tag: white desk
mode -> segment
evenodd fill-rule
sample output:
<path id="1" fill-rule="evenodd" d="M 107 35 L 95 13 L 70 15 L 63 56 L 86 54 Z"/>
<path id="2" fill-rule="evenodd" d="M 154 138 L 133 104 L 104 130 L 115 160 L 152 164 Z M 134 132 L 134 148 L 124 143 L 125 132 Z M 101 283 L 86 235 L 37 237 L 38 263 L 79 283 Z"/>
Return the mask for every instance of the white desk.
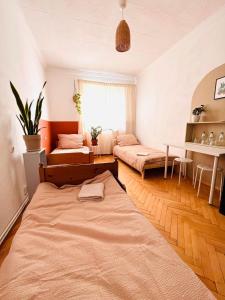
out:
<path id="1" fill-rule="evenodd" d="M 190 143 L 187 142 L 182 145 L 176 145 L 168 143 L 164 144 L 166 145 L 166 153 L 165 166 L 164 177 L 166 180 L 167 176 L 168 159 L 169 151 L 169 147 L 173 147 L 183 149 L 185 150 L 185 152 L 189 151 L 196 152 L 212 156 L 214 157 L 214 161 L 213 168 L 211 183 L 210 189 L 209 200 L 209 204 L 213 204 L 213 196 L 215 187 L 217 171 L 218 164 L 218 160 L 221 155 L 225 155 L 225 147 L 220 147 L 205 145 Z M 186 152 L 185 155 L 186 157 Z"/>

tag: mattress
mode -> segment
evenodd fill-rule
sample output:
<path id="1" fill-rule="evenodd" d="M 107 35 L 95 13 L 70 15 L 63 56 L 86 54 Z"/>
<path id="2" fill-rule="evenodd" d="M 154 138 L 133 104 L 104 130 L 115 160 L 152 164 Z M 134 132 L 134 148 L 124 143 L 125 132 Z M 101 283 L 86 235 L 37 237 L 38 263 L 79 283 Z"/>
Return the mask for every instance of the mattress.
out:
<path id="1" fill-rule="evenodd" d="M 181 260 L 156 229 L 141 214 L 118 184 L 109 171 L 107 171 L 88 182 L 103 182 L 105 187 L 105 196 L 103 201 L 99 202 L 90 201 L 80 202 L 77 197 L 81 186 L 67 186 L 60 189 L 49 183 L 41 183 L 38 188 L 24 214 L 21 225 L 14 239 L 9 253 L 0 269 L 0 299 L 8 300 L 31 299 L 105 299 L 139 299 L 143 300 L 156 299 L 215 299 L 211 293 L 190 269 Z"/>
<path id="2" fill-rule="evenodd" d="M 115 146 L 113 150 L 113 154 L 134 168 L 141 172 L 143 171 L 146 164 L 155 164 L 161 166 L 165 161 L 166 153 L 160 150 L 159 150 L 152 148 L 147 147 L 139 144 L 139 145 L 124 146 L 122 147 L 118 145 Z M 176 156 L 169 156 L 169 161 L 173 160 Z M 137 154 L 146 154 L 144 155 L 139 155 Z"/>
<path id="3" fill-rule="evenodd" d="M 80 153 L 89 154 L 89 152 L 90 152 L 88 147 L 87 146 L 83 146 L 83 147 L 75 149 L 66 149 L 56 148 L 52 151 L 51 152 L 50 154 L 60 154 L 71 153 L 69 154 L 74 153 Z"/>

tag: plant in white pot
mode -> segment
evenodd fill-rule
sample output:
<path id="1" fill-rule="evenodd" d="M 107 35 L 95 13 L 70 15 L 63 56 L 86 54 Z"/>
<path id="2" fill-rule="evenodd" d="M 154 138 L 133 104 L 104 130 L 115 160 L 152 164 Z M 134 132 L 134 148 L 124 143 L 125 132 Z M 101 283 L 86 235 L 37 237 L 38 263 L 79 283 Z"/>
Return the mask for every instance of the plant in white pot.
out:
<path id="1" fill-rule="evenodd" d="M 192 112 L 192 122 L 199 122 L 201 114 L 206 111 L 206 109 L 204 105 L 200 105 L 202 106 L 196 107 L 194 108 Z"/>
<path id="2" fill-rule="evenodd" d="M 42 106 L 44 98 L 42 94 L 43 89 L 46 85 L 46 81 L 45 81 L 42 88 L 41 92 L 40 92 L 36 103 L 36 107 L 34 112 L 34 116 L 32 119 L 32 108 L 33 100 L 29 105 L 27 100 L 24 105 L 14 85 L 10 82 L 11 89 L 15 97 L 18 108 L 19 108 L 20 114 L 16 116 L 19 121 L 24 133 L 23 137 L 25 142 L 26 146 L 28 152 L 40 150 L 41 146 L 41 141 L 39 133 L 40 130 L 39 125 L 40 120 L 42 111 Z"/>

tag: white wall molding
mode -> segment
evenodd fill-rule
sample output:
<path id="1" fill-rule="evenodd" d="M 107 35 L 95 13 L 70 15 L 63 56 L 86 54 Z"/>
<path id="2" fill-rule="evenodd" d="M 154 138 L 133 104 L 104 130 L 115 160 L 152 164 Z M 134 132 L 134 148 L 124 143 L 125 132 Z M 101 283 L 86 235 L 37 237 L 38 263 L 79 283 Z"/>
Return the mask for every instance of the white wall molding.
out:
<path id="1" fill-rule="evenodd" d="M 48 73 L 53 72 L 60 72 L 72 75 L 74 76 L 74 79 L 91 80 L 96 81 L 113 83 L 130 84 L 136 84 L 136 77 L 131 75 L 124 74 L 118 73 L 106 72 L 91 70 L 87 70 L 83 69 L 77 70 L 61 68 L 54 67 L 49 66 L 48 65 L 47 70 Z"/>
<path id="2" fill-rule="evenodd" d="M 29 198 L 27 195 L 26 198 L 24 200 L 22 204 L 17 211 L 7 226 L 1 234 L 0 237 L 0 246 L 4 240 L 11 229 L 21 214 L 28 203 L 29 202 Z"/>

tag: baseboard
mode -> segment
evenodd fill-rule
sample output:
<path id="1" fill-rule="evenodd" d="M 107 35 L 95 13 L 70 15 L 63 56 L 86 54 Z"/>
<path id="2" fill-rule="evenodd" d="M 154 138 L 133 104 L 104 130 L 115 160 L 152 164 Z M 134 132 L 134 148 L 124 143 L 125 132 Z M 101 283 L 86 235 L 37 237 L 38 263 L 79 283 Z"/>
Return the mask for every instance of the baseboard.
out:
<path id="1" fill-rule="evenodd" d="M 17 211 L 7 226 L 3 232 L 0 236 L 0 246 L 4 240 L 11 229 L 22 212 L 29 201 L 29 197 L 27 196 L 23 202 L 23 203 Z"/>

